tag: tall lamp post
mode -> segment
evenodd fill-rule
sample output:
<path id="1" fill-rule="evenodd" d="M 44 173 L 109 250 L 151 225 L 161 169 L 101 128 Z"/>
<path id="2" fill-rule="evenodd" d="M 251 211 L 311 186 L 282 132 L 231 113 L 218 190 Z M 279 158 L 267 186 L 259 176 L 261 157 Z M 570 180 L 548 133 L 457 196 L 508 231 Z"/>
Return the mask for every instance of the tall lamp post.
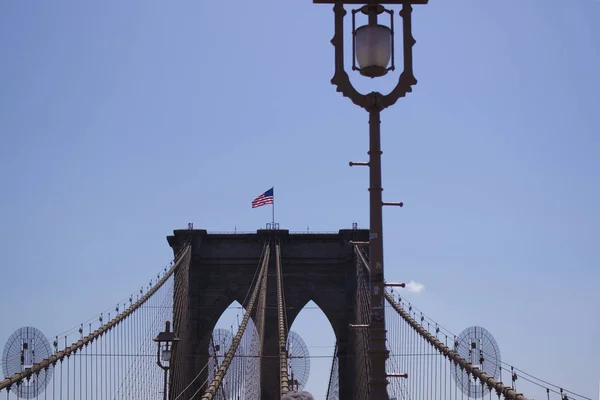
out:
<path id="1" fill-rule="evenodd" d="M 382 206 L 389 205 L 402 206 L 402 203 L 384 203 L 382 199 L 380 131 L 380 113 L 410 92 L 417 81 L 413 73 L 412 47 L 415 43 L 412 33 L 412 4 L 427 4 L 429 0 L 312 0 L 318 4 L 334 3 L 335 33 L 331 42 L 335 48 L 335 73 L 331 82 L 344 97 L 348 97 L 353 103 L 365 109 L 369 114 L 369 161 L 360 163 L 350 162 L 350 166 L 361 165 L 370 167 L 369 181 L 370 205 L 370 235 L 371 311 L 369 329 L 369 347 L 368 354 L 371 367 L 371 374 L 369 382 L 369 400 L 389 400 L 387 391 L 388 377 L 385 365 L 389 353 L 386 347 L 386 336 L 384 302 L 385 283 L 384 278 L 382 228 Z M 401 10 L 403 43 L 403 71 L 395 88 L 386 95 L 376 92 L 361 94 L 354 88 L 344 67 L 344 34 L 343 23 L 346 12 L 343 4 L 363 5 L 358 9 L 352 11 L 352 69 L 369 78 L 381 77 L 395 70 L 394 49 L 394 13 L 380 4 L 402 4 Z M 356 28 L 356 16 L 360 13 L 366 15 L 367 24 Z M 383 25 L 377 20 L 383 16 L 389 17 L 389 25 Z"/>
<path id="2" fill-rule="evenodd" d="M 170 368 L 170 363 L 171 358 L 172 354 L 172 343 L 177 342 L 180 340 L 175 333 L 170 331 L 170 321 L 166 321 L 165 331 L 159 333 L 157 337 L 152 340 L 157 342 L 157 362 L 158 366 L 164 370 L 164 382 L 163 399 L 167 400 L 167 386 L 168 372 Z M 161 360 L 165 362 L 169 364 L 164 366 Z M 162 346 L 162 355 L 161 352 L 161 344 Z"/>

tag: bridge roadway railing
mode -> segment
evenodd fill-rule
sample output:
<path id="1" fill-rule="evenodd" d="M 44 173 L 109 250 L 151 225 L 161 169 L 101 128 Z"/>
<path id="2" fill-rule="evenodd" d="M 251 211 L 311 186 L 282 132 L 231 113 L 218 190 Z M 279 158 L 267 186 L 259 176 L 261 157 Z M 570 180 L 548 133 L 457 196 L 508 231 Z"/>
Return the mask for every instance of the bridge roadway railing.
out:
<path id="1" fill-rule="evenodd" d="M 176 256 L 173 265 L 162 278 L 158 280 L 154 286 L 136 302 L 108 322 L 78 341 L 48 357 L 21 372 L 18 372 L 0 381 L 0 392 L 5 389 L 8 390 L 14 385 L 19 385 L 28 379 L 51 367 L 75 354 L 85 347 L 101 337 L 131 316 L 135 311 L 139 309 L 161 288 L 180 266 L 186 255 L 192 250 L 187 242 L 181 249 Z"/>

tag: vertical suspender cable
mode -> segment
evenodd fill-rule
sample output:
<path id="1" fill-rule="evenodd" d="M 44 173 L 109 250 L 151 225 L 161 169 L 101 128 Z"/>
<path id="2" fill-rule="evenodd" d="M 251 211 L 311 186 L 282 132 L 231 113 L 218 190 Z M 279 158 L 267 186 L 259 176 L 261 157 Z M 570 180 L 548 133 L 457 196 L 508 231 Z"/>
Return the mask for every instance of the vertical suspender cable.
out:
<path id="1" fill-rule="evenodd" d="M 70 356 L 67 357 L 67 362 L 66 381 L 66 388 L 67 400 L 69 400 L 70 392 L 69 380 L 70 374 Z M 65 341 L 65 348 L 67 345 L 67 336 L 64 337 Z"/>

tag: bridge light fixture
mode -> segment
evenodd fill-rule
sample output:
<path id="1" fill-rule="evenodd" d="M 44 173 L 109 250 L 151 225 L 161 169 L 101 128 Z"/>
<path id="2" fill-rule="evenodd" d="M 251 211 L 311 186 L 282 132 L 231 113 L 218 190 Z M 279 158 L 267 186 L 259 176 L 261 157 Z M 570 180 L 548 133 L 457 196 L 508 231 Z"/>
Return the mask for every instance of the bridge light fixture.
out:
<path id="1" fill-rule="evenodd" d="M 168 372 L 170 368 L 170 362 L 172 355 L 172 351 L 171 346 L 180 340 L 173 331 L 171 333 L 170 325 L 170 321 L 166 321 L 165 326 L 165 331 L 159 333 L 157 337 L 152 340 L 157 343 L 157 365 L 164 370 L 164 376 L 163 399 L 166 400 L 167 398 L 167 382 Z M 160 359 L 165 362 L 169 364 L 164 366 Z M 161 350 L 161 344 L 162 346 L 162 353 Z"/>
<path id="2" fill-rule="evenodd" d="M 167 344 L 163 347 L 162 354 L 162 360 L 166 362 L 170 362 L 171 356 L 171 350 L 168 348 L 168 344 Z"/>
<path id="3" fill-rule="evenodd" d="M 165 326 L 165 331 L 159 333 L 157 337 L 152 340 L 158 343 L 158 353 L 157 364 L 162 368 L 170 368 L 162 365 L 161 360 L 166 362 L 170 362 L 172 354 L 170 346 L 174 343 L 180 340 L 175 333 L 170 331 L 170 321 L 166 321 Z M 163 345 L 161 353 L 161 344 Z"/>
<path id="4" fill-rule="evenodd" d="M 384 76 L 387 72 L 395 70 L 394 61 L 394 41 L 393 18 L 393 11 L 386 9 L 382 6 L 377 4 L 372 4 L 363 6 L 359 9 L 352 10 L 353 58 L 353 64 L 352 69 L 358 71 L 364 76 L 372 78 Z M 356 14 L 361 13 L 369 17 L 368 24 L 356 28 Z M 377 23 L 377 15 L 384 13 L 389 13 L 390 19 L 389 26 L 384 25 Z M 355 65 L 358 61 L 358 67 Z"/>

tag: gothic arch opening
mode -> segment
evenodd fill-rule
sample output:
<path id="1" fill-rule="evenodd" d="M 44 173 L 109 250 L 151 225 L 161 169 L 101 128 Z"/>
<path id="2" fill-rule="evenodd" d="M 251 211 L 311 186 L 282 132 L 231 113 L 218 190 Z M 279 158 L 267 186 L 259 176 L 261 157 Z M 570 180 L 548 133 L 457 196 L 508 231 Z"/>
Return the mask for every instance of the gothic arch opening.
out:
<path id="1" fill-rule="evenodd" d="M 258 375 L 260 367 L 259 358 L 259 343 L 258 333 L 252 319 L 250 318 L 240 342 L 226 374 L 217 396 L 217 400 L 234 399 L 254 399 L 259 398 L 260 386 L 254 377 Z M 213 379 L 230 349 L 234 339 L 243 320 L 246 311 L 239 302 L 233 301 L 222 314 L 216 324 L 208 348 L 209 359 L 208 366 L 208 376 L 209 382 Z"/>
<path id="2" fill-rule="evenodd" d="M 310 373 L 306 382 L 299 382 L 302 389 L 309 392 L 316 398 L 326 398 L 336 340 L 334 331 L 330 321 L 318 305 L 313 301 L 309 301 L 297 315 L 289 328 L 290 332 L 288 341 L 289 353 L 289 361 L 292 373 L 295 368 L 300 378 L 305 373 L 307 362 L 309 365 Z"/>

